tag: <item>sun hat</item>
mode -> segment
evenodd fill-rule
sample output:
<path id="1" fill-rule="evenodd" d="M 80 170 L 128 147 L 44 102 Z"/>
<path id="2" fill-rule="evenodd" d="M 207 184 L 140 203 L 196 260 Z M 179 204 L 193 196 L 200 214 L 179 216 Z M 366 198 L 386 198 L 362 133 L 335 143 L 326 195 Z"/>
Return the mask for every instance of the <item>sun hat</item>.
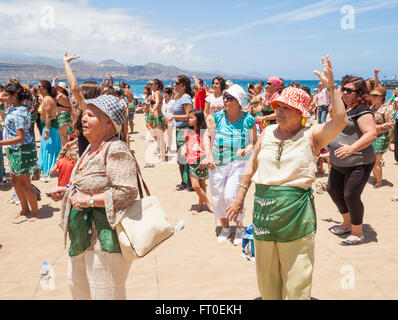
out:
<path id="1" fill-rule="evenodd" d="M 277 89 L 280 89 L 282 85 L 282 81 L 279 78 L 275 77 L 271 77 L 269 78 L 268 78 L 267 82 L 271 83 L 275 85 Z"/>
<path id="2" fill-rule="evenodd" d="M 230 87 L 234 85 L 234 83 L 230 80 L 229 79 L 226 83 L 226 85 Z"/>
<path id="3" fill-rule="evenodd" d="M 118 134 L 120 132 L 127 115 L 126 114 L 126 110 L 123 104 L 120 99 L 112 95 L 103 95 L 93 99 L 89 99 L 84 101 L 86 105 L 93 105 L 101 110 L 111 119 Z"/>
<path id="4" fill-rule="evenodd" d="M 386 96 L 387 91 L 386 90 L 384 87 L 378 87 L 376 88 L 370 93 L 371 95 Z"/>
<path id="5" fill-rule="evenodd" d="M 66 83 L 62 82 L 59 82 L 58 85 L 58 87 L 60 87 L 66 90 L 68 89 Z"/>
<path id="6" fill-rule="evenodd" d="M 224 91 L 224 92 L 229 94 L 238 100 L 239 105 L 242 107 L 245 102 L 246 96 L 246 94 L 243 88 L 240 86 L 236 84 L 234 85 L 233 85 Z"/>
<path id="7" fill-rule="evenodd" d="M 292 87 L 288 87 L 282 91 L 282 94 L 270 103 L 271 107 L 275 110 L 279 102 L 286 104 L 291 107 L 295 108 L 301 111 L 304 118 L 311 118 L 311 114 L 307 111 L 310 104 L 310 97 L 304 90 L 297 88 Z"/>

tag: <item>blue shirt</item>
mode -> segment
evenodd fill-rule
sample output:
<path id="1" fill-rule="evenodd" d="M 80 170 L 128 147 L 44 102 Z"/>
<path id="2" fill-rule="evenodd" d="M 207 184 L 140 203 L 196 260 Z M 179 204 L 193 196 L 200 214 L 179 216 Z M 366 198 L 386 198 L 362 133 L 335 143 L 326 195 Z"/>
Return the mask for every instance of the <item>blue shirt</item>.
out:
<path id="1" fill-rule="evenodd" d="M 245 111 L 243 115 L 239 120 L 232 124 L 229 121 L 226 116 L 226 110 L 217 112 L 214 116 L 214 120 L 216 125 L 216 134 L 212 152 L 215 163 L 218 166 L 225 165 L 235 160 L 248 160 L 252 154 L 247 154 L 244 158 L 240 158 L 236 154 L 239 150 L 248 146 L 250 138 L 250 132 L 255 124 L 255 118 Z"/>
<path id="2" fill-rule="evenodd" d="M 173 107 L 173 115 L 177 115 L 179 116 L 186 115 L 186 112 L 183 106 L 183 105 L 188 104 L 193 105 L 193 103 L 192 99 L 188 94 L 184 94 L 180 99 L 176 101 Z M 173 119 L 177 128 L 184 127 L 188 126 L 188 121 L 182 121 Z"/>
<path id="3" fill-rule="evenodd" d="M 15 150 L 19 149 L 22 145 L 31 144 L 35 142 L 29 131 L 30 129 L 31 121 L 27 106 L 23 106 L 15 107 L 11 106 L 5 118 L 4 140 L 9 140 L 14 138 L 18 135 L 16 134 L 17 130 L 24 130 L 25 134 L 23 143 L 21 143 L 14 145 L 7 146 L 7 147 Z"/>

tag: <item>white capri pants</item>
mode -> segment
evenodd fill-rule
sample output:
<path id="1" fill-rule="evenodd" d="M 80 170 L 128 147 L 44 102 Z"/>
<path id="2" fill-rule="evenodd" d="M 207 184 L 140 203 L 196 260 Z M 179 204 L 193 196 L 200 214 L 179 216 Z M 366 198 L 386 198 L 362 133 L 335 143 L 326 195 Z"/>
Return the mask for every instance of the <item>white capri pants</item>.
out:
<path id="1" fill-rule="evenodd" d="M 224 166 L 218 166 L 214 169 L 209 171 L 209 180 L 212 198 L 212 202 L 214 209 L 214 214 L 216 219 L 226 219 L 226 210 L 235 198 L 238 192 L 242 177 L 247 166 L 248 160 L 236 160 Z M 244 207 L 242 214 L 239 216 L 238 221 L 243 221 L 245 209 Z"/>
<path id="2" fill-rule="evenodd" d="M 72 295 L 73 300 L 126 300 L 126 282 L 132 262 L 128 261 L 119 253 L 110 253 L 98 251 L 93 251 L 87 250 L 83 253 L 74 257 L 69 257 L 68 272 L 68 280 Z"/>

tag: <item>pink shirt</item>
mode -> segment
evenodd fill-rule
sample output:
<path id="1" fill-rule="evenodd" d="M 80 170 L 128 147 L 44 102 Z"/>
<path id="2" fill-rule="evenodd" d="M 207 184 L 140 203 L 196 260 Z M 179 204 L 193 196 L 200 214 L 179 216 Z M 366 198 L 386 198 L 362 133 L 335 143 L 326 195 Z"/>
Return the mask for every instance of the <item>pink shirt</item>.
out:
<path id="1" fill-rule="evenodd" d="M 185 139 L 187 143 L 187 165 L 191 165 L 195 164 L 200 161 L 200 159 L 206 155 L 205 149 L 204 147 L 203 136 L 201 136 L 191 129 L 187 129 L 185 133 Z"/>
<path id="2" fill-rule="evenodd" d="M 321 92 L 319 92 L 317 96 L 318 96 L 318 106 L 329 106 L 330 104 L 330 100 L 329 91 L 325 87 Z"/>

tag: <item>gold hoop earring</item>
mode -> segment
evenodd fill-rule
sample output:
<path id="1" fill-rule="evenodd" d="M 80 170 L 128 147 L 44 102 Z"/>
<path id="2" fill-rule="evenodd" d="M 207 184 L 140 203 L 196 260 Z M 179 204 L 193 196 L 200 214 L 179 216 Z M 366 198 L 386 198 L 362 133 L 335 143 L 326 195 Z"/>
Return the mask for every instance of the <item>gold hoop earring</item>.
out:
<path id="1" fill-rule="evenodd" d="M 307 122 L 307 118 L 303 118 L 302 121 L 302 126 L 305 127 Z"/>

